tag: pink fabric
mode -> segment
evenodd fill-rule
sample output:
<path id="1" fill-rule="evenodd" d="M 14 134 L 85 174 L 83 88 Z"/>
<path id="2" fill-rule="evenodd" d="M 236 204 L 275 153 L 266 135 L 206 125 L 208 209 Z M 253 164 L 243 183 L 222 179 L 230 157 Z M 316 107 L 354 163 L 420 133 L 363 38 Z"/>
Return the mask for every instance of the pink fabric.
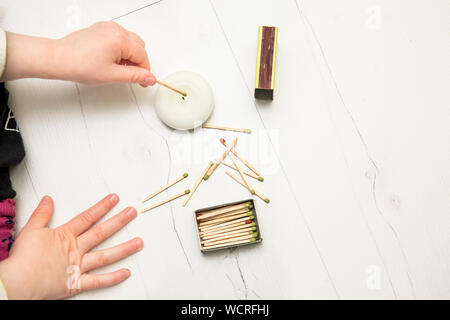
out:
<path id="1" fill-rule="evenodd" d="M 1 261 L 7 258 L 9 254 L 9 251 L 14 240 L 13 239 L 15 211 L 15 201 L 11 199 L 7 199 L 0 201 L 0 261 Z"/>

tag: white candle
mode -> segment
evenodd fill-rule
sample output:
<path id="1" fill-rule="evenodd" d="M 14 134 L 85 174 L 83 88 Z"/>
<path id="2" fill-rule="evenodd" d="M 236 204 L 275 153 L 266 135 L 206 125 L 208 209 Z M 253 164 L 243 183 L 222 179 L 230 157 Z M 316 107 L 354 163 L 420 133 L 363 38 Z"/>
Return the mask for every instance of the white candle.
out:
<path id="1" fill-rule="evenodd" d="M 184 71 L 171 74 L 162 81 L 178 89 L 187 93 L 185 97 L 162 86 L 158 86 L 155 99 L 156 112 L 161 121 L 170 127 L 181 130 L 189 130 L 201 126 L 210 116 L 214 108 L 214 99 L 211 87 L 203 77 L 193 72 Z"/>

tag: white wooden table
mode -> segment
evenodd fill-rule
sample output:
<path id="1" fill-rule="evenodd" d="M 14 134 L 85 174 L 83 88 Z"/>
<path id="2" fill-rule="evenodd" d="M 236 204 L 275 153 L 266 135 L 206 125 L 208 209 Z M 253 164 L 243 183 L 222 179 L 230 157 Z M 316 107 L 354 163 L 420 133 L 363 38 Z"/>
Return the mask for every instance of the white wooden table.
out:
<path id="1" fill-rule="evenodd" d="M 132 270 L 132 277 L 116 287 L 80 295 L 79 298 L 198 298 L 202 299 L 365 298 L 450 298 L 450 69 L 449 54 L 450 4 L 448 0 L 340 0 L 277 0 L 162 0 L 102 1 L 79 0 L 1 1 L 2 25 L 6 30 L 56 38 L 99 20 L 112 19 L 144 38 L 154 73 L 161 77 L 182 69 L 199 72 L 212 84 L 217 106 L 209 123 L 252 128 L 252 135 L 239 134 L 239 150 L 261 170 L 266 182 L 254 182 L 255 188 L 272 199 L 270 205 L 256 199 L 263 240 L 262 244 L 207 255 L 200 253 L 192 212 L 198 208 L 247 198 L 249 193 L 225 175 L 222 167 L 199 189 L 185 209 L 179 200 L 142 215 L 103 245 L 110 246 L 140 235 L 146 244 L 142 252 L 104 270 L 125 266 Z M 141 209 L 140 198 L 187 171 L 191 177 L 157 198 L 161 199 L 192 185 L 206 163 L 221 154 L 220 136 L 231 140 L 236 134 L 205 129 L 192 132 L 173 132 L 157 119 L 152 102 L 155 90 L 127 84 L 90 87 L 68 82 L 29 79 L 10 82 L 11 104 L 25 141 L 27 156 L 12 172 L 13 184 L 18 193 L 18 225 L 23 225 L 43 194 L 53 195 L 57 207 L 51 226 L 61 224 L 109 192 L 117 192 L 122 199 L 115 212 L 131 204 Z M 253 92 L 258 25 L 277 25 L 279 29 L 275 101 L 268 103 L 253 100 Z"/>

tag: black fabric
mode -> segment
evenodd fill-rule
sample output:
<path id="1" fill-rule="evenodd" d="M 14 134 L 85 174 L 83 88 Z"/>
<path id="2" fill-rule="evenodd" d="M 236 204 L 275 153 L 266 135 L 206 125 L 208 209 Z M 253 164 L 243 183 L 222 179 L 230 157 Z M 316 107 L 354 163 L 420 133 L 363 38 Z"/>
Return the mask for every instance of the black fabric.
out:
<path id="1" fill-rule="evenodd" d="M 0 201 L 6 199 L 11 198 L 11 199 L 15 197 L 16 193 L 13 189 L 11 184 L 9 172 L 9 168 L 5 167 L 0 167 Z"/>
<path id="2" fill-rule="evenodd" d="M 25 152 L 23 142 L 14 116 L 8 105 L 9 93 L 5 87 L 5 83 L 0 83 L 0 200 L 8 198 L 13 198 L 16 194 L 12 188 L 9 173 L 9 167 L 17 164 L 25 157 Z"/>
<path id="3" fill-rule="evenodd" d="M 0 87 L 0 167 L 7 167 L 18 164 L 25 156 L 23 141 L 13 114 L 8 105 L 9 92 L 5 89 L 5 84 L 1 82 Z"/>

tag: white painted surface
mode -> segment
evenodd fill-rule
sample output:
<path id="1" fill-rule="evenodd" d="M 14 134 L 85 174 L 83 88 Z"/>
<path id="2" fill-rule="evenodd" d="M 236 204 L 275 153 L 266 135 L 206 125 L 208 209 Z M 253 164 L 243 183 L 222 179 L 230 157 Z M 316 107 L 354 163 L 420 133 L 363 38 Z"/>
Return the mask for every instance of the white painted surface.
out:
<path id="1" fill-rule="evenodd" d="M 125 85 L 90 87 L 67 82 L 39 80 L 22 80 L 9 83 L 11 102 L 23 135 L 27 151 L 26 160 L 13 170 L 13 182 L 18 194 L 18 224 L 22 226 L 43 194 L 53 195 L 57 210 L 51 225 L 61 224 L 108 192 L 117 192 L 122 198 L 117 210 L 131 204 L 140 209 L 140 198 L 187 171 L 191 177 L 158 197 L 162 199 L 192 185 L 206 163 L 224 151 L 217 139 L 239 137 L 238 150 L 262 171 L 265 183 L 253 182 L 258 190 L 272 200 L 268 205 L 257 199 L 257 209 L 264 240 L 260 245 L 206 255 L 200 253 L 192 215 L 195 209 L 249 197 L 246 191 L 225 175 L 221 167 L 206 184 L 202 184 L 185 209 L 180 200 L 141 216 L 103 245 L 107 247 L 137 235 L 143 238 L 146 247 L 138 254 L 107 269 L 122 266 L 130 267 L 133 277 L 117 287 L 81 295 L 80 298 L 200 298 L 204 299 L 335 298 L 450 298 L 450 71 L 448 31 L 450 27 L 450 5 L 447 0 L 421 1 L 331 1 L 207 0 L 189 1 L 164 0 L 146 8 L 150 1 L 90 1 L 48 0 L 37 2 L 9 0 L 2 2 L 3 26 L 12 31 L 57 37 L 101 19 L 112 19 L 140 35 L 146 43 L 154 73 L 162 77 L 178 70 L 192 70 L 206 77 L 214 90 L 216 107 L 210 123 L 253 129 L 249 135 L 202 129 L 192 132 L 174 132 L 159 121 L 153 108 L 154 89 Z M 277 25 L 279 29 L 275 100 L 270 103 L 254 101 L 252 94 L 258 25 Z"/>

